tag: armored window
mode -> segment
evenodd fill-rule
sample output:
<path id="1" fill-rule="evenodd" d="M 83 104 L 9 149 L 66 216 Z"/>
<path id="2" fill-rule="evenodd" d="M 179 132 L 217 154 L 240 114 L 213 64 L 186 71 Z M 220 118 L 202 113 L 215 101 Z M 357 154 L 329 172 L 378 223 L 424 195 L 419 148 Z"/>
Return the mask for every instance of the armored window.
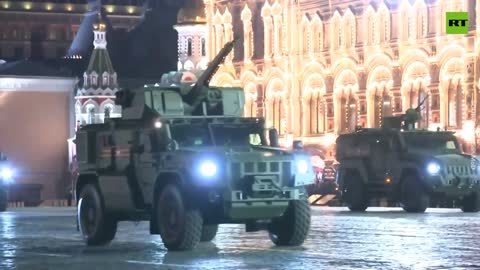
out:
<path id="1" fill-rule="evenodd" d="M 192 40 L 190 37 L 187 42 L 187 54 L 188 56 L 192 56 Z"/>
<path id="2" fill-rule="evenodd" d="M 206 43 L 205 38 L 202 38 L 201 43 L 201 54 L 202 56 L 206 56 Z"/>
<path id="3" fill-rule="evenodd" d="M 144 96 L 145 94 L 145 104 L 149 107 L 153 109 L 154 109 L 152 102 L 152 92 L 150 91 L 145 91 Z"/>

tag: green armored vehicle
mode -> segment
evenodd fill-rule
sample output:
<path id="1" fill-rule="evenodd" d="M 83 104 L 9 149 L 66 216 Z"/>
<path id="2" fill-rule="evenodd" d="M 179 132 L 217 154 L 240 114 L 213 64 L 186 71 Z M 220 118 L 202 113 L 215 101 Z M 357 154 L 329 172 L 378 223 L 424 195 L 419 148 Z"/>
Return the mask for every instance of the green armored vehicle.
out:
<path id="1" fill-rule="evenodd" d="M 12 182 L 13 180 L 13 172 L 11 168 L 8 163 L 6 156 L 1 152 L 0 153 L 0 212 L 6 211 L 8 203 L 7 188 Z"/>
<path id="2" fill-rule="evenodd" d="M 266 130 L 263 118 L 240 118 L 244 104 L 243 90 L 239 88 L 208 87 L 208 82 L 218 66 L 233 47 L 232 41 L 223 48 L 194 86 L 171 82 L 178 77 L 174 74 L 165 75 L 162 84 L 146 86 L 133 91 L 125 90 L 117 92 L 116 103 L 122 106 L 122 118 L 109 120 L 103 124 L 86 125 L 77 132 L 76 139 L 79 174 L 76 190 L 78 205 L 78 225 L 87 245 L 100 245 L 108 243 L 114 238 L 119 221 L 145 220 L 150 222 L 150 234 L 159 234 L 168 250 L 191 250 L 201 241 L 211 241 L 217 233 L 218 224 L 227 223 L 246 224 L 246 232 L 267 230 L 273 242 L 278 245 L 302 245 L 308 233 L 310 224 L 310 210 L 303 186 L 312 183 L 314 176 L 309 157 L 300 151 L 288 151 L 278 148 L 278 136 L 275 129 Z"/>
<path id="3" fill-rule="evenodd" d="M 430 198 L 442 199 L 446 197 L 458 200 L 464 212 L 476 212 L 480 210 L 480 163 L 472 156 L 463 153 L 458 141 L 453 132 L 415 130 L 415 123 L 419 118 L 417 109 L 409 109 L 406 114 L 400 117 L 385 118 L 383 128 L 377 129 L 360 129 L 353 133 L 341 135 L 337 138 L 337 159 L 340 163 L 337 177 L 343 199 L 352 211 L 365 211 L 371 198 L 387 197 L 392 202 L 400 202 L 404 210 L 408 212 L 424 212 L 429 205 Z"/>

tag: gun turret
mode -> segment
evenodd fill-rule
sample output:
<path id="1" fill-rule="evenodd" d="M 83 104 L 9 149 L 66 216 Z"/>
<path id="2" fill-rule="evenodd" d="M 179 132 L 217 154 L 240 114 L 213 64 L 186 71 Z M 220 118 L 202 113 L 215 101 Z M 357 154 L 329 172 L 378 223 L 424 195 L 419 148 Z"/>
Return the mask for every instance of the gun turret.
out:
<path id="1" fill-rule="evenodd" d="M 190 90 L 184 97 L 184 101 L 192 107 L 193 111 L 195 111 L 197 106 L 204 100 L 207 95 L 210 81 L 215 74 L 218 70 L 220 66 L 225 60 L 227 56 L 233 49 L 236 39 L 232 40 L 234 41 L 227 42 L 217 55 L 209 64 L 206 70 L 202 73 L 200 77 L 194 85 Z"/>
<path id="2" fill-rule="evenodd" d="M 427 99 L 428 97 L 427 95 L 418 105 L 416 108 L 410 108 L 406 110 L 405 114 L 398 116 L 385 117 L 382 122 L 382 128 L 393 128 L 409 130 L 415 130 L 415 126 L 418 121 L 421 120 L 421 107 Z M 403 127 L 402 125 L 403 122 Z"/>
<path id="3" fill-rule="evenodd" d="M 424 96 L 426 97 L 420 102 L 416 108 L 411 108 L 407 110 L 404 116 L 405 126 L 407 130 L 415 130 L 415 124 L 422 118 L 421 115 L 421 107 L 424 103 L 427 100 L 428 96 Z"/>
<path id="4" fill-rule="evenodd" d="M 141 88 L 133 90 L 126 89 L 117 92 L 116 95 L 115 103 L 122 106 L 122 118 L 127 119 L 144 119 L 159 116 L 215 115 L 230 116 L 240 117 L 242 113 L 245 100 L 243 89 L 238 87 L 209 87 L 210 80 L 223 62 L 228 54 L 232 51 L 235 41 L 235 39 L 225 45 L 211 62 L 193 86 L 187 83 L 182 83 L 181 79 L 182 73 L 171 72 L 163 75 L 161 84 L 147 85 Z"/>

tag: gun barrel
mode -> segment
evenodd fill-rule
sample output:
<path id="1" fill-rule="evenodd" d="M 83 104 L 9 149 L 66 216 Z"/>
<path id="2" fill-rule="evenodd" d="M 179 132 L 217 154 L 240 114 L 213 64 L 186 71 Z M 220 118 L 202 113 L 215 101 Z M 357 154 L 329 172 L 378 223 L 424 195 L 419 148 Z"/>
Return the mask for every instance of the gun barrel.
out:
<path id="1" fill-rule="evenodd" d="M 184 96 L 184 101 L 190 105 L 196 104 L 198 100 L 202 95 L 204 87 L 208 87 L 211 79 L 219 68 L 219 67 L 225 60 L 227 56 L 233 49 L 235 43 L 237 39 L 227 42 L 223 48 L 219 52 L 216 56 L 209 64 L 206 70 L 202 74 L 187 95 Z"/>

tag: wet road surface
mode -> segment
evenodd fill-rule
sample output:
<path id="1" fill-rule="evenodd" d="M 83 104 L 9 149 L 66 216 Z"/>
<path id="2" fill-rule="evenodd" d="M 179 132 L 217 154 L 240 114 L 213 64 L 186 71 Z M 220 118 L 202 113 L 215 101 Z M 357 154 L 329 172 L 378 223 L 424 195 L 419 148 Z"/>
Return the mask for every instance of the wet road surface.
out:
<path id="1" fill-rule="evenodd" d="M 0 269 L 26 269 L 31 270 L 56 269 L 81 270 L 106 269 L 252 269 L 258 270 L 267 269 L 410 269 L 480 269 L 480 214 L 467 214 L 455 209 L 430 209 L 424 214 L 408 214 L 397 208 L 369 208 L 368 212 L 363 214 L 351 213 L 344 208 L 313 207 L 311 234 L 303 247 L 291 248 L 278 248 L 273 246 L 265 232 L 245 233 L 242 225 L 221 225 L 218 235 L 212 243 L 201 244 L 194 252 L 167 252 L 158 236 L 150 236 L 147 222 L 138 223 L 126 222 L 120 223 L 116 238 L 109 246 L 90 248 L 85 247 L 76 229 L 75 220 L 75 210 L 71 208 L 27 208 L 0 213 Z"/>

